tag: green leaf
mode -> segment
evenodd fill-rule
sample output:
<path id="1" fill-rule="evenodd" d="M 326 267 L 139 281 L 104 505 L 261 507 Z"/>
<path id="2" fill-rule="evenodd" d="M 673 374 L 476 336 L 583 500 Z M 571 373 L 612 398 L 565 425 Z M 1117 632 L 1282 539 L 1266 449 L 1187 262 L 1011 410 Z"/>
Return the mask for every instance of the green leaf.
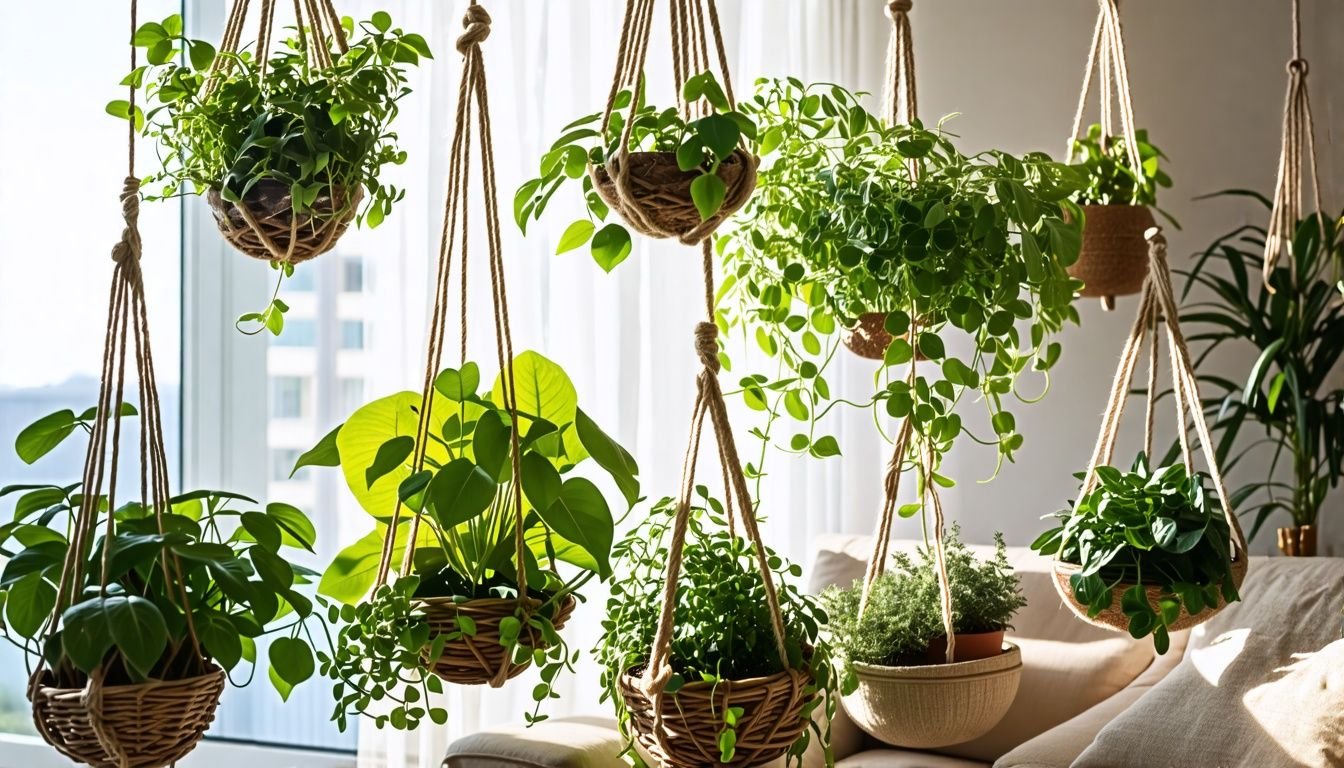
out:
<path id="1" fill-rule="evenodd" d="M 567 227 L 561 237 L 557 247 L 556 254 L 562 254 L 580 247 L 588 242 L 593 236 L 596 227 L 589 219 L 579 219 Z"/>
<path id="2" fill-rule="evenodd" d="M 838 442 L 835 437 L 828 435 L 818 439 L 812 444 L 811 451 L 812 455 L 818 458 L 824 458 L 832 456 L 837 456 L 841 454 Z"/>
<path id="3" fill-rule="evenodd" d="M 243 652 L 239 633 L 226 616 L 216 611 L 199 611 L 194 614 L 194 623 L 205 651 L 219 663 L 225 670 L 231 670 L 241 661 Z"/>
<path id="4" fill-rule="evenodd" d="M 501 412 L 487 412 L 479 419 L 472 437 L 472 445 L 476 465 L 488 475 L 501 483 L 511 474 L 512 468 L 508 463 L 511 453 L 512 428 L 504 422 Z"/>
<path id="5" fill-rule="evenodd" d="M 519 415 L 519 430 L 526 434 L 531 423 L 531 417 L 537 417 L 558 427 L 573 424 L 577 418 L 578 396 L 571 379 L 560 366 L 537 352 L 529 350 L 516 356 L 512 364 L 514 392 Z M 575 430 L 566 430 L 562 441 L 567 464 L 574 464 L 588 456 Z M 491 392 L 491 400 L 499 407 L 504 408 L 504 376 L 497 377 Z"/>
<path id="6" fill-rule="evenodd" d="M 72 410 L 65 409 L 43 417 L 22 430 L 16 439 L 15 448 L 19 458 L 27 464 L 31 464 L 61 444 L 76 428 L 76 419 Z"/>
<path id="7" fill-rule="evenodd" d="M 685 172 L 690 172 L 702 166 L 705 161 L 705 147 L 701 140 L 695 137 L 690 137 L 676 149 L 676 157 L 679 169 Z"/>
<path id="8" fill-rule="evenodd" d="M 632 241 L 629 233 L 622 225 L 615 223 L 608 223 L 593 236 L 591 244 L 591 253 L 597 264 L 606 272 L 610 272 L 628 257 L 632 249 Z"/>
<path id="9" fill-rule="evenodd" d="M 162 656 L 168 641 L 168 631 L 163 616 L 156 605 L 149 600 L 138 596 L 104 598 L 104 610 L 113 641 L 131 666 L 142 676 L 148 676 Z"/>
<path id="10" fill-rule="evenodd" d="M 188 52 L 192 67 L 199 72 L 204 71 L 209 69 L 215 58 L 216 52 L 213 46 L 203 41 L 196 40 L 188 41 Z"/>
<path id="11" fill-rule="evenodd" d="M 370 402 L 350 416 L 337 437 L 342 471 L 351 494 L 365 511 L 379 520 L 388 521 L 398 506 L 398 487 L 412 473 L 409 465 L 402 464 L 370 486 L 367 482 L 366 471 L 375 462 L 378 449 L 391 437 L 404 436 L 413 439 L 417 426 L 422 393 L 403 392 Z M 441 434 L 448 413 L 460 413 L 468 420 L 474 419 L 482 410 L 480 405 L 468 402 L 457 407 L 435 392 L 430 427 L 431 434 Z M 447 449 L 431 439 L 424 448 L 429 462 L 441 464 L 448 460 Z"/>
<path id="12" fill-rule="evenodd" d="M 76 604 L 67 609 L 62 616 L 62 630 L 60 634 L 63 649 L 77 668 L 86 673 L 92 673 L 105 659 L 114 642 L 104 609 L 104 597 L 95 597 Z"/>
<path id="13" fill-rule="evenodd" d="M 291 479 L 302 467 L 311 466 L 335 467 L 340 465 L 340 455 L 337 444 L 337 438 L 342 426 L 338 426 L 330 432 L 314 447 L 299 457 L 289 476 Z"/>
<path id="14" fill-rule="evenodd" d="M 633 506 L 639 497 L 638 466 L 634 459 L 623 447 L 610 437 L 581 409 L 576 409 L 575 419 L 574 423 L 578 438 L 590 456 L 604 469 L 609 473 L 629 505 Z M 536 505 L 542 509 L 544 505 Z"/>
<path id="15" fill-rule="evenodd" d="M 293 688 L 312 677 L 315 667 L 312 651 L 306 643 L 296 638 L 280 637 L 272 641 L 268 653 L 273 683 L 280 681 L 286 685 L 275 685 L 283 700 L 287 700 Z"/>
<path id="16" fill-rule="evenodd" d="M 372 465 L 365 471 L 366 488 L 372 488 L 375 481 L 387 475 L 394 470 L 402 467 L 406 459 L 410 457 L 415 448 L 415 439 L 408 436 L 400 436 L 389 439 L 378 448 L 376 457 Z"/>
<path id="17" fill-rule="evenodd" d="M 1260 393 L 1260 386 L 1272 363 L 1274 358 L 1287 341 L 1283 338 L 1279 338 L 1264 348 L 1251 370 L 1243 390 L 1243 403 L 1247 405 L 1253 405 L 1256 398 Z"/>
<path id="18" fill-rule="evenodd" d="M 494 499 L 498 490 L 497 482 L 488 473 L 464 457 L 450 462 L 437 472 L 428 489 L 427 494 L 434 516 L 445 529 L 452 528 L 478 516 L 486 510 Z"/>
<path id="19" fill-rule="evenodd" d="M 716 174 L 703 174 L 692 180 L 690 187 L 690 194 L 702 220 L 707 220 L 714 216 L 719 211 L 726 196 L 726 185 Z"/>
<path id="20" fill-rule="evenodd" d="M 374 27 L 381 33 L 385 33 L 392 27 L 392 20 L 389 14 L 383 11 L 379 11 L 372 14 L 371 21 Z"/>
<path id="21" fill-rule="evenodd" d="M 258 547 L 252 547 L 248 553 L 257 573 L 265 585 L 275 592 L 283 592 L 293 586 L 294 574 L 293 569 L 288 562 L 269 550 Z"/>
<path id="22" fill-rule="evenodd" d="M 930 332 L 921 332 L 918 337 L 918 349 L 924 356 L 931 360 L 937 360 L 943 358 L 945 354 L 944 346 L 941 339 L 937 334 Z"/>
<path id="23" fill-rule="evenodd" d="M 480 385 L 480 375 L 479 366 L 473 362 L 465 362 L 460 370 L 448 368 L 439 373 L 435 380 L 435 389 L 447 399 L 456 402 L 462 402 L 475 395 Z"/>
<path id="24" fill-rule="evenodd" d="M 562 485 L 559 497 L 550 507 L 538 511 L 545 522 L 558 534 L 586 551 L 599 564 L 599 576 L 605 579 L 610 575 L 610 555 L 614 534 L 614 521 L 610 510 L 599 489 L 588 479 L 575 477 L 567 480 Z"/>
<path id="25" fill-rule="evenodd" d="M 523 493 L 534 509 L 548 509 L 559 497 L 561 491 L 562 479 L 558 471 L 548 459 L 538 453 L 528 452 L 523 455 L 521 466 L 522 470 L 521 481 Z"/>
<path id="26" fill-rule="evenodd" d="M 277 552 L 281 545 L 282 533 L 278 524 L 271 518 L 262 512 L 250 511 L 242 513 L 240 521 L 243 527 L 261 547 L 272 552 Z"/>
<path id="27" fill-rule="evenodd" d="M 308 517 L 300 510 L 292 505 L 276 502 L 272 502 L 266 506 L 266 514 L 281 530 L 283 543 L 288 546 L 297 546 L 313 552 L 317 541 L 317 533 L 314 525 Z"/>
<path id="28" fill-rule="evenodd" d="M 41 572 L 30 572 L 19 579 L 9 588 L 5 608 L 5 613 L 9 628 L 20 637 L 33 639 L 52 612 L 56 599 L 56 587 L 45 578 Z"/>
<path id="29" fill-rule="evenodd" d="M 726 158 L 736 149 L 740 139 L 740 130 L 733 120 L 723 115 L 712 114 L 693 122 L 693 129 L 696 135 L 707 149 L 720 159 Z"/>
<path id="30" fill-rule="evenodd" d="M 374 584 L 384 542 L 384 535 L 380 530 L 375 530 L 339 552 L 324 572 L 319 583 L 318 593 L 347 604 L 353 604 L 366 596 Z"/>

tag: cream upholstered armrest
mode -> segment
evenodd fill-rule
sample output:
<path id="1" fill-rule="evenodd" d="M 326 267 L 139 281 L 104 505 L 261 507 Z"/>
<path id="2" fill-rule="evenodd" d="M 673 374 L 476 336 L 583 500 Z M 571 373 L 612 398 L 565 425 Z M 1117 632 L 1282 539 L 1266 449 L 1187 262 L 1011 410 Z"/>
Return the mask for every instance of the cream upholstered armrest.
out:
<path id="1" fill-rule="evenodd" d="M 627 764 L 620 756 L 623 740 L 613 719 L 596 717 L 573 717 L 546 721 L 530 727 L 514 726 L 491 729 L 459 739 L 449 746 L 443 768 L 626 768 Z"/>

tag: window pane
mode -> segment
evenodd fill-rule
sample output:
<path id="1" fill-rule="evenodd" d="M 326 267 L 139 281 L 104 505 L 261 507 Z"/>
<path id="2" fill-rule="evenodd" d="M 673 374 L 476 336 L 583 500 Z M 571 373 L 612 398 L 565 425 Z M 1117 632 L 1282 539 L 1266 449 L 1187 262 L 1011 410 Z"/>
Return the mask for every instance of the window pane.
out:
<path id="1" fill-rule="evenodd" d="M 310 319 L 294 319 L 286 317 L 283 333 L 279 336 L 270 336 L 270 342 L 273 346 L 290 347 L 312 347 L 316 345 L 317 337 L 317 329 L 314 321 Z"/>
<path id="2" fill-rule="evenodd" d="M 345 350 L 362 350 L 365 346 L 365 328 L 363 320 L 341 320 L 340 326 L 341 338 L 341 348 Z"/>
<path id="3" fill-rule="evenodd" d="M 298 419 L 303 417 L 307 411 L 308 389 L 308 378 L 298 376 L 276 376 L 271 379 L 271 417 L 277 419 Z"/>
<path id="4" fill-rule="evenodd" d="M 341 291 L 348 293 L 361 293 L 364 289 L 364 267 L 362 257 L 346 257 L 342 262 L 342 280 Z"/>

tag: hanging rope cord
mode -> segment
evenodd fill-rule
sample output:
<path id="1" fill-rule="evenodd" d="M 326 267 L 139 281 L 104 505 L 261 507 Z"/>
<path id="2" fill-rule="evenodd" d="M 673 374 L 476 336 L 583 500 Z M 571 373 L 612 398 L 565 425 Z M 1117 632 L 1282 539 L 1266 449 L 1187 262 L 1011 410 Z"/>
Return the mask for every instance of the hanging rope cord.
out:
<path id="1" fill-rule="evenodd" d="M 1095 74 L 1100 72 L 1100 118 L 1102 146 L 1107 145 L 1116 121 L 1112 105 L 1118 107 L 1120 129 L 1130 164 L 1134 170 L 1140 186 L 1144 181 L 1144 171 L 1138 148 L 1137 131 L 1128 70 L 1123 28 L 1119 11 L 1119 0 L 1098 0 L 1099 12 L 1086 65 L 1084 81 L 1080 94 L 1070 139 L 1064 155 L 1071 161 L 1075 158 L 1077 141 L 1082 137 L 1083 121 Z"/>
<path id="2" fill-rule="evenodd" d="M 1150 269 L 1141 298 L 1138 312 L 1123 350 L 1109 396 L 1098 440 L 1093 450 L 1075 506 L 1097 486 L 1097 467 L 1111 464 L 1128 395 L 1144 344 L 1151 332 L 1148 385 L 1146 395 L 1145 452 L 1151 456 L 1153 439 L 1156 401 L 1158 326 L 1163 325 L 1167 339 L 1182 458 L 1187 468 L 1193 472 L 1193 453 L 1187 432 L 1192 423 L 1224 516 L 1230 528 L 1230 550 L 1233 560 L 1244 562 L 1247 555 L 1245 537 L 1229 500 L 1228 492 L 1213 449 L 1214 443 L 1200 403 L 1191 354 L 1179 324 L 1178 309 L 1167 260 L 1167 242 L 1158 227 L 1148 231 Z"/>
<path id="3" fill-rule="evenodd" d="M 1290 254 L 1297 224 L 1302 215 L 1303 179 L 1303 162 L 1310 168 L 1315 206 L 1322 248 L 1326 247 L 1326 231 L 1324 222 L 1313 116 L 1307 83 L 1309 65 L 1302 52 L 1301 15 L 1300 0 L 1292 0 L 1291 20 L 1292 28 L 1292 57 L 1287 64 L 1288 80 L 1282 129 L 1282 143 L 1271 215 L 1266 238 L 1262 279 L 1267 291 L 1274 292 L 1270 279 L 1277 262 L 1285 254 Z M 1294 283 L 1299 278 L 1294 267 L 1292 271 Z"/>
<path id="4" fill-rule="evenodd" d="M 125 396 L 128 348 L 133 345 L 141 425 L 139 441 L 141 503 L 152 508 L 159 534 L 165 533 L 163 516 L 168 508 L 170 493 L 162 420 L 141 269 L 142 242 L 138 227 L 140 184 L 135 174 L 135 124 L 128 120 L 127 174 L 121 195 L 124 227 L 119 240 L 112 249 L 113 271 L 100 376 L 100 388 L 83 471 L 81 500 L 76 510 L 72 538 L 62 566 L 55 605 L 46 627 L 47 638 L 54 636 L 63 613 L 80 598 L 86 577 L 84 557 L 91 552 L 99 524 L 103 486 L 107 487 L 107 517 L 103 525 L 103 542 L 99 579 L 99 596 L 108 596 L 111 543 L 116 531 L 115 518 L 118 469 L 120 464 L 121 408 Z M 204 662 L 182 575 L 181 563 L 176 554 L 166 554 L 158 558 L 168 600 L 182 610 L 194 656 Z M 81 696 L 95 733 L 106 752 L 125 764 L 128 759 L 119 745 L 119 735 L 104 727 L 101 717 L 104 667 L 91 674 Z M 31 682 L 32 692 L 42 683 L 44 658 L 41 654 Z M 132 38 L 138 25 L 137 0 L 130 0 L 130 29 Z M 136 88 L 130 85 L 127 95 L 132 115 L 136 104 Z M 131 70 L 137 68 L 137 49 L 130 45 Z M 47 728 L 42 718 L 37 718 L 39 728 Z"/>
<path id="5" fill-rule="evenodd" d="M 918 106 L 912 29 L 909 14 L 913 6 L 912 0 L 892 0 L 887 5 L 887 13 L 893 25 L 887 53 L 886 66 L 887 71 L 886 90 L 888 97 L 888 114 L 892 125 L 907 124 L 918 118 Z"/>

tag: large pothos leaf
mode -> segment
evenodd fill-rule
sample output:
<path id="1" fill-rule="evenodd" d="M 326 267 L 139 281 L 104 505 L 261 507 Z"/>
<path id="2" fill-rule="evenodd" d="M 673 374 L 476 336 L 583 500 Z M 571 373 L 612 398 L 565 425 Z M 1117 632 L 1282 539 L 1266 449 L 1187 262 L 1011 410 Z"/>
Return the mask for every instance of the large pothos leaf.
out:
<path id="1" fill-rule="evenodd" d="M 563 440 L 564 457 L 556 460 L 556 464 L 561 466 L 576 463 L 587 457 L 588 453 L 572 426 L 576 419 L 578 408 L 577 393 L 570 378 L 560 366 L 536 352 L 529 350 L 516 356 L 512 364 L 517 409 L 521 415 L 520 427 L 525 433 L 531 422 L 528 416 L 539 417 L 564 429 Z M 504 407 L 504 375 L 501 371 L 492 389 L 491 400 L 500 407 Z"/>
<path id="2" fill-rule="evenodd" d="M 347 604 L 355 604 L 367 595 L 375 582 L 387 529 L 387 525 L 379 524 L 376 529 L 339 552 L 324 572 L 318 586 L 318 593 Z M 392 568 L 399 568 L 404 557 L 410 527 L 408 522 L 404 521 L 398 526 L 397 539 L 394 546 Z M 429 525 L 422 523 L 418 528 L 416 540 L 417 549 L 437 547 L 438 543 Z"/>
<path id="3" fill-rule="evenodd" d="M 625 498 L 628 505 L 633 506 L 639 497 L 638 466 L 633 457 L 619 444 L 610 437 L 581 409 L 576 409 L 575 431 L 584 447 L 594 460 L 610 474 Z"/>
<path id="4" fill-rule="evenodd" d="M 610 510 L 599 489 L 590 480 L 573 476 L 562 484 L 559 496 L 548 508 L 538 511 L 543 520 L 555 533 L 584 550 L 597 563 L 599 575 L 604 577 L 610 574 L 610 554 L 614 536 L 614 521 Z"/>

